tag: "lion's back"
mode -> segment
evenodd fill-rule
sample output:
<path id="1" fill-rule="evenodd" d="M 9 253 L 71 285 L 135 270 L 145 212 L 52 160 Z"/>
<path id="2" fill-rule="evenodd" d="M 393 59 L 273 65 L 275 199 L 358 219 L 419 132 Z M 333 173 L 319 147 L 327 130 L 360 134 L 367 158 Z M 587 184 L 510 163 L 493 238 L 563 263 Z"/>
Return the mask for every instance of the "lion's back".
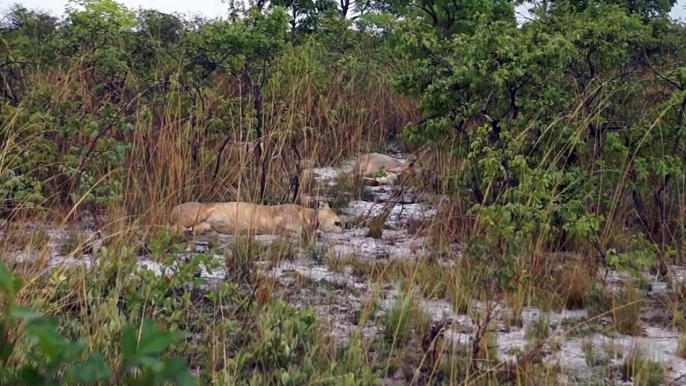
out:
<path id="1" fill-rule="evenodd" d="M 394 170 L 402 165 L 399 161 L 387 155 L 379 153 L 369 153 L 371 154 L 366 154 L 358 158 L 357 163 L 357 168 L 358 172 L 362 172 L 363 175 L 369 175 L 374 173 L 380 169 L 384 168 L 388 170 Z"/>

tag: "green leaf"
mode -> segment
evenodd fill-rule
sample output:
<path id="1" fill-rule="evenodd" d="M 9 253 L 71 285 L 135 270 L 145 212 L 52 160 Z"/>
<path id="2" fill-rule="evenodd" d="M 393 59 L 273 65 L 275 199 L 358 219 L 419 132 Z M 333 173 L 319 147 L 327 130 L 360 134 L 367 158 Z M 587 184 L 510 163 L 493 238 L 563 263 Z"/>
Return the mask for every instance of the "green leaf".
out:
<path id="1" fill-rule="evenodd" d="M 15 295 L 11 291 L 12 286 L 11 281 L 13 277 L 3 262 L 0 262 L 0 287 L 6 295 L 11 296 Z"/>
<path id="2" fill-rule="evenodd" d="M 19 369 L 16 377 L 20 380 L 23 385 L 32 386 L 40 386 L 45 385 L 45 381 L 44 376 L 42 376 L 38 369 L 32 366 L 26 365 Z"/>
<path id="3" fill-rule="evenodd" d="M 42 314 L 38 312 L 29 310 L 30 309 L 15 305 L 11 305 L 9 312 L 10 316 L 16 319 L 26 320 L 31 321 L 29 320 L 34 320 L 42 317 Z"/>
<path id="4" fill-rule="evenodd" d="M 177 386 L 192 386 L 196 385 L 196 378 L 191 374 L 189 370 L 186 365 L 185 370 L 180 374 L 176 377 Z"/>
<path id="5" fill-rule="evenodd" d="M 143 323 L 143 332 L 141 335 L 141 340 L 138 349 L 138 355 L 158 355 L 168 347 L 173 342 L 173 336 L 167 331 L 159 331 L 153 322 L 146 319 Z"/>
<path id="6" fill-rule="evenodd" d="M 23 278 L 13 277 L 10 281 L 10 287 L 11 295 L 13 296 L 20 292 L 24 285 L 25 284 Z"/>
<path id="7" fill-rule="evenodd" d="M 50 362 L 56 360 L 62 353 L 62 351 L 68 343 L 65 338 L 64 338 L 57 333 L 56 327 L 54 320 L 38 319 L 34 319 L 27 324 L 25 330 L 28 335 L 35 338 L 40 349 Z"/>
<path id="8" fill-rule="evenodd" d="M 14 342 L 9 341 L 7 338 L 7 328 L 5 322 L 0 322 L 0 361 L 4 363 L 10 357 L 14 350 Z"/>
<path id="9" fill-rule="evenodd" d="M 175 358 L 166 362 L 163 372 L 167 380 L 176 381 L 178 386 L 186 385 L 190 386 L 195 384 L 195 378 L 191 374 L 188 368 L 188 366 L 185 360 L 181 358 Z"/>
<path id="10" fill-rule="evenodd" d="M 136 353 L 136 341 L 135 332 L 131 324 L 124 327 L 122 334 L 121 345 L 122 356 L 124 360 L 129 360 L 135 357 Z"/>
<path id="11" fill-rule="evenodd" d="M 106 382 L 110 380 L 112 376 L 112 371 L 108 368 L 103 359 L 101 354 L 97 353 L 92 353 L 87 359 L 86 363 L 68 367 L 65 372 L 65 378 L 72 380 L 73 383 L 84 384 L 93 384 L 99 382 Z"/>
<path id="12" fill-rule="evenodd" d="M 164 364 L 161 360 L 154 356 L 141 356 L 137 359 L 143 367 L 151 370 L 156 373 L 164 369 Z"/>

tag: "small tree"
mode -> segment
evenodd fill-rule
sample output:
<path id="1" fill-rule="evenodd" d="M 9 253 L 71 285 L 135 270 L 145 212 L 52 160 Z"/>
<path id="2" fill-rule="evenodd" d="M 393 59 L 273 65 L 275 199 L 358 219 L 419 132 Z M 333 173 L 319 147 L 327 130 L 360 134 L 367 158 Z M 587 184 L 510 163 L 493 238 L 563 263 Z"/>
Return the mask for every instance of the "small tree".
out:
<path id="1" fill-rule="evenodd" d="M 667 184 L 685 164 L 677 155 L 683 144 L 683 96 L 679 65 L 686 52 L 674 39 L 676 27 L 661 19 L 648 24 L 637 14 L 617 5 L 594 3 L 580 11 L 566 2 L 539 11 L 539 18 L 520 27 L 507 18 L 499 19 L 496 12 L 458 20 L 447 29 L 443 18 L 423 15 L 407 18 L 394 30 L 397 51 L 413 63 L 411 69 L 398 78 L 397 87 L 406 93 L 419 96 L 424 120 L 408 127 L 404 134 L 412 141 L 445 143 L 469 164 L 458 176 L 449 176 L 455 193 L 467 198 L 483 224 L 491 228 L 490 237 L 518 246 L 537 234 L 544 243 L 560 247 L 568 241 L 590 242 L 604 258 L 615 220 L 623 197 L 627 197 L 637 218 L 617 225 L 642 231 L 646 237 L 661 246 L 666 240 L 657 236 L 655 224 L 679 223 L 678 213 L 668 214 L 665 204 Z M 653 197 L 656 204 L 651 210 L 648 197 Z"/>
<path id="2" fill-rule="evenodd" d="M 256 158 L 260 160 L 260 184 L 259 201 L 264 202 L 267 168 L 266 158 L 263 153 L 264 117 L 263 118 L 262 90 L 269 78 L 272 61 L 276 58 L 287 42 L 287 32 L 288 16 L 282 7 L 274 7 L 266 12 L 261 12 L 255 7 L 251 7 L 242 18 L 236 11 L 230 20 L 205 23 L 200 26 L 198 33 L 189 34 L 190 41 L 197 54 L 203 58 L 203 67 L 209 69 L 202 77 L 206 78 L 212 71 L 220 71 L 238 80 L 241 85 L 241 98 L 247 95 L 251 96 L 255 117 L 255 134 Z M 221 148 L 215 169 L 215 179 L 219 166 L 221 152 L 229 141 L 228 136 Z"/>

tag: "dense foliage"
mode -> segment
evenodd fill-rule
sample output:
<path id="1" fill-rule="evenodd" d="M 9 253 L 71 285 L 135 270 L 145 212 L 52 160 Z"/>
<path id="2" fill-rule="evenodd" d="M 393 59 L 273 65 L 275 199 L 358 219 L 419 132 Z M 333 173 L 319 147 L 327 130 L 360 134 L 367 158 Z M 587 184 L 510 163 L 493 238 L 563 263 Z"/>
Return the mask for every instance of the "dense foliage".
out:
<path id="1" fill-rule="evenodd" d="M 432 143 L 435 148 L 467 161 L 461 169 L 440 175 L 448 191 L 468 198 L 484 218 L 496 218 L 500 232 L 525 235 L 535 232 L 558 240 L 591 240 L 604 251 L 616 230 L 629 226 L 664 252 L 679 239 L 684 221 L 681 194 L 684 165 L 684 27 L 665 17 L 674 2 L 555 2 L 534 9 L 535 19 L 518 26 L 510 2 L 485 0 L 460 2 L 313 2 L 259 3 L 246 10 L 235 9 L 228 20 L 191 20 L 150 10 L 133 11 L 115 2 L 90 0 L 70 5 L 62 19 L 16 6 L 9 11 L 2 30 L 2 162 L 0 190 L 7 205 L 49 206 L 58 204 L 126 202 L 129 211 L 182 187 L 185 199 L 207 193 L 218 171 L 217 144 L 225 138 L 259 138 L 272 143 L 271 152 L 287 153 L 294 140 L 301 148 L 312 133 L 319 138 L 330 135 L 352 142 L 349 134 L 378 143 L 410 123 L 402 138 L 418 143 Z M 412 119 L 412 104 L 388 88 L 392 83 L 398 91 L 416 98 L 421 119 Z M 309 148 L 323 162 L 332 152 Z M 280 188 L 261 180 L 261 191 Z M 341 147 L 348 154 L 356 150 L 353 144 Z M 270 165 L 261 165 L 263 179 Z"/>
<path id="2" fill-rule="evenodd" d="M 254 197 L 272 203 L 284 194 L 293 159 L 308 156 L 324 161 L 354 153 L 366 142 L 377 148 L 407 125 L 402 137 L 408 144 L 428 144 L 441 156 L 460 160 L 459 167 L 439 168 L 439 189 L 461 199 L 496 238 L 525 241 L 534 235 L 547 246 L 567 248 L 578 243 L 589 245 L 604 258 L 624 259 L 622 246 L 638 246 L 664 259 L 679 253 L 683 230 L 685 67 L 685 27 L 666 17 L 673 2 L 551 2 L 533 9 L 534 19 L 518 26 L 511 2 L 487 0 L 452 1 L 259 2 L 246 9 L 234 7 L 228 20 L 187 19 L 150 10 L 133 11 L 111 0 L 84 0 L 70 5 L 61 19 L 15 5 L 2 25 L 2 159 L 0 189 L 6 208 L 51 208 L 79 203 L 101 208 L 115 204 L 136 215 L 166 200 L 223 198 L 243 189 Z M 247 139 L 265 142 L 256 148 L 258 165 L 244 180 L 220 159 L 228 142 Z"/>
<path id="3" fill-rule="evenodd" d="M 322 15 L 321 32 L 315 37 L 289 35 L 288 17 L 283 8 L 271 7 L 260 12 L 252 9 L 244 13 L 236 11 L 230 20 L 188 20 L 150 10 L 132 11 L 112 1 L 85 1 L 68 10 L 63 20 L 14 6 L 3 25 L 2 68 L 2 123 L 3 163 L 0 172 L 0 191 L 7 205 L 52 207 L 77 203 L 102 205 L 124 204 L 130 212 L 139 212 L 155 199 L 195 198 L 198 194 L 214 195 L 237 182 L 228 177 L 217 183 L 216 176 L 234 176 L 215 160 L 227 142 L 259 138 L 278 152 L 292 142 L 304 139 L 303 127 L 317 127 L 314 139 L 299 146 L 303 157 L 314 153 L 336 156 L 315 146 L 317 138 L 334 138 L 341 143 L 388 130 L 398 131 L 413 112 L 401 98 L 391 95 L 386 86 L 390 57 L 368 60 L 375 55 L 366 51 L 378 45 L 378 40 L 364 33 L 348 30 L 348 22 Z M 350 153 L 355 143 L 340 147 Z M 269 189 L 279 191 L 279 187 L 269 183 Z M 361 113 L 362 106 L 372 106 Z"/>
<path id="4" fill-rule="evenodd" d="M 451 241 L 464 241 L 466 255 L 496 271 L 505 285 L 518 285 L 533 269 L 522 265 L 520 257 L 536 257 L 545 252 L 567 250 L 621 268 L 665 267 L 682 259 L 686 213 L 686 26 L 667 18 L 675 0 L 550 0 L 532 9 L 533 19 L 517 24 L 514 2 L 499 0 L 344 0 L 256 1 L 247 8 L 231 4 L 228 19 L 192 19 L 151 10 L 131 10 L 113 0 L 82 0 L 71 3 L 60 18 L 18 6 L 11 7 L 0 27 L 0 193 L 3 217 L 20 213 L 37 216 L 85 205 L 94 211 L 152 224 L 178 202 L 245 199 L 283 203 L 303 158 L 330 164 L 365 150 L 383 150 L 386 143 L 397 140 L 408 149 L 429 148 L 426 188 L 449 196 L 453 205 L 439 224 Z M 257 326 L 220 326 L 225 335 L 245 340 L 249 351 L 224 362 L 226 377 L 247 384 L 304 384 L 324 379 L 330 384 L 379 384 L 379 376 L 362 360 L 362 343 L 354 341 L 349 352 L 316 352 L 316 324 L 311 310 L 294 310 L 276 302 Z M 83 359 L 84 346 L 59 337 L 53 325 L 9 301 L 0 325 L 5 338 L 0 360 L 11 358 L 16 343 L 30 353 L 31 339 L 37 341 L 43 357 L 56 363 L 11 368 L 0 375 L 12 380 L 30 376 L 50 380 L 89 378 L 83 381 L 119 379 L 134 367 L 151 379 L 175 377 L 179 383 L 190 382 L 188 373 L 168 370 L 181 362 L 157 359 L 176 337 L 159 331 L 132 310 L 152 344 L 152 359 L 139 353 L 146 341 L 134 342 L 132 327 L 107 326 L 122 336 L 122 350 L 131 361 L 112 371 L 98 353 Z M 128 295 L 128 308 L 145 308 L 150 299 L 159 299 L 170 323 L 176 323 L 175 305 L 190 303 L 189 298 L 169 295 L 171 285 L 162 279 L 137 277 L 138 290 L 118 288 Z M 241 147 L 241 141 L 255 141 L 255 156 L 247 169 L 226 154 Z M 12 300 L 21 287 L 4 269 L 0 271 L 3 293 Z M 108 287 L 101 296 L 83 295 L 103 309 L 120 295 Z M 248 297 L 231 284 L 227 302 L 238 310 Z M 29 320 L 24 331 L 27 342 L 6 338 L 19 320 Z M 74 351 L 68 358 L 54 354 L 59 347 Z"/>
<path id="5" fill-rule="evenodd" d="M 506 18 L 483 15 L 453 18 L 463 25 L 437 26 L 413 19 L 399 23 L 398 52 L 413 64 L 399 78 L 400 88 L 419 97 L 423 120 L 405 133 L 414 140 L 429 140 L 469 160 L 461 173 L 451 176 L 456 190 L 468 191 L 483 222 L 495 225 L 492 232 L 524 241 L 533 233 L 557 244 L 588 240 L 605 258 L 608 245 L 626 250 L 653 244 L 661 257 L 678 251 L 683 234 L 684 138 L 683 110 L 686 105 L 683 92 L 684 26 L 665 19 L 668 4 L 646 4 L 638 10 L 625 4 L 559 2 L 536 10 L 538 18 L 519 27 Z M 627 226 L 631 231 L 632 243 L 621 239 Z"/>

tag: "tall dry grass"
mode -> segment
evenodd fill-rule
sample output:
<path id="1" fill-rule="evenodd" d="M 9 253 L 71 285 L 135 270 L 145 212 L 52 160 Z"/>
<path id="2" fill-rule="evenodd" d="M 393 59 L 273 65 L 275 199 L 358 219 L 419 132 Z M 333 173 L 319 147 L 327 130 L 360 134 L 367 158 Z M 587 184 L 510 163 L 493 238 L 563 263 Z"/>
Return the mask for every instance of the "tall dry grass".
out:
<path id="1" fill-rule="evenodd" d="M 129 242 L 131 230 L 139 228 L 148 233 L 163 221 L 168 209 L 180 201 L 256 200 L 257 170 L 249 153 L 234 145 L 226 148 L 216 180 L 212 181 L 217 153 L 227 135 L 235 142 L 255 140 L 250 135 L 251 119 L 221 107 L 224 95 L 239 95 L 235 82 L 219 77 L 214 81 L 215 87 L 204 90 L 203 99 L 190 107 L 183 107 L 180 88 L 168 90 L 169 101 L 151 113 L 153 120 L 137 113 L 133 132 L 127 137 L 117 139 L 132 143 L 126 161 L 119 170 L 101 169 L 97 179 L 121 178 L 124 195 L 106 208 L 108 233 L 125 244 Z M 265 92 L 265 145 L 268 168 L 267 197 L 275 203 L 285 195 L 294 160 L 291 147 L 295 142 L 301 156 L 325 164 L 336 163 L 360 151 L 381 150 L 387 135 L 396 128 L 396 122 L 406 123 L 415 119 L 412 101 L 389 92 L 383 76 L 361 80 L 341 67 L 331 72 L 298 67 L 283 72 L 292 83 L 280 79 Z M 517 314 L 528 304 L 557 309 L 590 304 L 597 273 L 588 267 L 588 259 L 575 260 L 564 254 L 551 254 L 544 234 L 532 234 L 528 240 L 534 251 L 516 262 L 515 289 L 504 293 L 493 289 L 494 278 L 483 267 L 448 248 L 447 257 L 457 263 L 449 269 L 436 264 L 433 259 L 397 267 L 358 263 L 354 269 L 369 277 L 369 284 L 380 288 L 390 281 L 402 282 L 402 289 L 409 297 L 415 284 L 424 295 L 446 299 L 458 310 L 468 312 L 476 291 L 484 301 L 505 300 Z M 441 374 L 457 381 L 501 373 L 492 353 L 495 338 L 487 331 L 475 340 L 485 347 L 476 347 L 472 353 L 457 352 L 433 354 L 420 351 L 420 339 L 431 335 L 427 317 L 410 301 L 401 301 L 393 306 L 383 322 L 389 347 L 384 365 L 406 371 L 405 378 L 412 379 L 418 375 L 409 373 L 429 362 L 431 375 Z M 454 242 L 463 242 L 478 236 L 488 237 L 488 231 L 479 215 L 467 214 L 473 199 L 444 179 L 424 188 L 449 196 L 438 219 L 425 224 L 432 253 Z M 237 312 L 228 316 L 215 314 L 208 322 L 195 326 L 221 344 L 199 343 L 216 351 L 208 356 L 191 354 L 192 362 L 208 367 L 215 378 L 227 374 L 225 353 L 216 347 L 237 344 L 226 332 L 211 324 L 228 318 L 254 323 L 261 318 L 259 311 L 247 318 Z M 442 176 L 458 175 L 467 167 L 473 167 L 469 161 L 450 150 L 430 153 L 421 161 Z M 54 294 L 65 285 L 59 282 L 48 285 L 46 290 L 59 299 L 76 298 L 79 303 L 91 304 L 87 294 L 94 278 L 82 273 L 73 277 L 76 290 L 67 294 Z M 612 312 L 633 303 L 620 304 L 620 299 L 601 310 L 614 316 L 616 326 L 634 332 L 638 322 L 629 322 L 621 315 L 636 315 L 640 308 L 632 308 L 626 313 Z M 17 129 L 9 131 L 12 145 L 3 148 L 6 163 L 24 147 L 40 139 L 38 135 L 23 137 Z M 83 325 L 95 332 L 108 328 L 109 316 L 117 313 L 113 306 L 101 307 L 102 316 L 82 315 Z M 518 375 L 524 379 L 551 381 L 555 375 L 555 369 L 539 368 L 529 374 L 520 368 Z M 262 304 L 277 292 L 273 282 L 257 281 Z M 78 134 L 61 146 L 90 145 L 92 138 Z M 27 277 L 38 277 L 47 270 L 46 260 L 24 272 Z M 70 81 L 83 83 L 66 87 L 84 93 L 91 87 L 86 80 L 73 76 Z M 620 183 L 608 191 L 621 199 L 629 193 Z M 487 314 L 474 316 L 485 329 L 493 322 Z M 593 253 L 592 247 L 582 242 L 575 246 L 575 252 Z M 314 349 L 322 351 L 334 350 L 333 342 L 323 341 Z M 496 244 L 488 258 L 505 260 Z M 51 307 L 52 312 L 69 314 L 62 303 Z M 617 198 L 616 203 L 625 209 L 616 212 L 629 216 L 626 202 Z M 564 154 L 564 146 L 545 156 L 554 159 Z M 122 274 L 116 291 L 123 292 L 128 280 Z M 189 307 L 183 311 L 188 323 L 197 313 Z M 217 117 L 223 118 L 223 126 L 218 129 L 208 122 Z M 143 97 L 130 104 L 142 112 Z M 26 303 L 36 303 L 36 296 L 26 292 Z M 577 131 L 581 135 L 587 122 L 580 118 Z M 57 194 L 59 181 L 47 181 Z M 473 367 L 473 362 L 486 363 L 478 372 Z M 583 165 L 590 173 L 594 169 L 590 161 Z M 34 237 L 31 242 L 39 249 L 45 250 Z M 102 346 L 108 340 L 94 333 Z M 117 353 L 112 351 L 108 359 L 116 362 Z M 592 196 L 588 205 L 600 205 Z M 285 252 L 275 260 L 289 258 Z M 103 273 L 101 284 L 110 279 Z M 488 384 L 500 384 L 499 380 L 490 380 Z M 246 260 L 257 259 L 258 255 L 250 255 Z M 97 109 L 97 103 L 84 108 Z M 521 316 L 513 315 L 513 323 Z M 123 252 L 121 257 L 132 258 Z M 619 226 L 614 222 L 605 226 Z M 625 224 L 631 222 L 619 217 Z"/>
<path id="2" fill-rule="evenodd" d="M 88 135 L 86 131 L 74 132 L 64 139 L 53 133 L 54 119 L 36 122 L 27 136 L 23 134 L 28 121 L 5 122 L 3 126 L 8 133 L 37 148 L 47 139 L 54 140 L 53 162 L 47 166 L 55 177 L 44 181 L 41 188 L 46 198 L 46 206 L 60 213 L 54 217 L 60 218 L 76 204 L 82 209 L 103 209 L 112 223 L 116 217 L 123 226 L 161 224 L 170 207 L 184 201 L 200 201 L 257 200 L 259 168 L 264 164 L 267 170 L 266 195 L 268 203 L 278 203 L 289 200 L 290 179 L 295 174 L 297 158 L 323 165 L 335 164 L 362 151 L 383 150 L 387 137 L 397 135 L 405 124 L 416 119 L 413 101 L 391 91 L 387 83 L 393 72 L 379 63 L 366 63 L 355 66 L 326 64 L 320 54 L 293 49 L 273 64 L 271 81 L 262 90 L 264 124 L 263 131 L 263 158 L 257 161 L 241 144 L 255 142 L 255 112 L 252 108 L 252 97 L 234 77 L 218 74 L 192 94 L 182 81 L 170 82 L 162 92 L 143 94 L 135 91 L 144 89 L 144 80 L 130 73 L 122 87 L 104 95 L 91 92 L 100 86 L 89 70 L 76 63 L 60 72 L 35 70 L 29 78 L 36 90 L 47 90 L 52 103 L 72 106 L 63 113 L 85 117 L 104 107 L 114 107 L 129 117 L 133 127 L 130 132 L 117 132 L 115 128 L 103 128 L 97 137 Z M 97 181 L 120 180 L 122 192 L 117 199 L 105 206 L 87 205 L 78 196 L 67 200 L 69 191 L 78 191 L 78 184 L 59 171 L 60 163 L 67 161 L 71 148 L 86 149 L 78 161 L 68 161 L 86 171 Z M 109 142 L 130 144 L 124 163 L 115 167 L 97 159 L 100 148 Z M 13 147 L 3 147 L 6 161 L 25 146 L 18 143 Z M 19 107 L 15 116 L 27 113 Z M 68 101 L 80 101 L 79 105 L 70 105 Z M 35 108 L 28 102 L 25 108 Z"/>

